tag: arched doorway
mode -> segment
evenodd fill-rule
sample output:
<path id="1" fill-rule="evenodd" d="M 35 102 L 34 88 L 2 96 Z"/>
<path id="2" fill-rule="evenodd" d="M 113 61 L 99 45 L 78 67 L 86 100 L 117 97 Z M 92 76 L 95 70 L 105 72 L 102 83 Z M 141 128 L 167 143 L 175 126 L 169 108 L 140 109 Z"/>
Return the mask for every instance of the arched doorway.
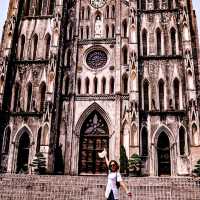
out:
<path id="1" fill-rule="evenodd" d="M 94 174 L 105 173 L 106 170 L 105 161 L 104 159 L 99 158 L 98 153 L 99 152 L 103 151 L 104 147 L 109 153 L 109 134 L 108 127 L 105 121 L 101 115 L 96 111 L 93 111 L 87 118 L 83 124 L 81 129 L 80 136 L 79 167 L 79 174 L 89 173 L 90 174 Z"/>
<path id="2" fill-rule="evenodd" d="M 171 170 L 170 153 L 170 144 L 169 139 L 165 132 L 161 132 L 158 139 L 157 148 L 158 164 L 158 174 L 159 176 L 166 175 L 171 175 Z"/>
<path id="3" fill-rule="evenodd" d="M 18 152 L 17 159 L 17 168 L 16 173 L 26 173 L 28 170 L 29 151 L 30 145 L 30 140 L 29 136 L 27 132 L 24 132 L 21 136 L 19 140 Z"/>

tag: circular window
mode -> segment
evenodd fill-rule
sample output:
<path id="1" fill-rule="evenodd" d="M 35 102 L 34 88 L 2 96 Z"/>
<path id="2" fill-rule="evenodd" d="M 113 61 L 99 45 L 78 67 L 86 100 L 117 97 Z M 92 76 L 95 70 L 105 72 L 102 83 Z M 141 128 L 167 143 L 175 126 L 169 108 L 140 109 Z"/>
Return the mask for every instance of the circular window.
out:
<path id="1" fill-rule="evenodd" d="M 92 51 L 87 54 L 86 61 L 87 64 L 90 68 L 97 69 L 104 67 L 107 62 L 107 54 L 102 50 L 94 50 Z"/>

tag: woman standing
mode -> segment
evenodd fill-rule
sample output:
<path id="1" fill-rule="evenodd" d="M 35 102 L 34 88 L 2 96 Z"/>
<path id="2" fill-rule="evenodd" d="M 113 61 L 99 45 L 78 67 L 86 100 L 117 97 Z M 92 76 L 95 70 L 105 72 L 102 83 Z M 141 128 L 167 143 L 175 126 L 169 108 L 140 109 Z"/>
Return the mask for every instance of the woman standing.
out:
<path id="1" fill-rule="evenodd" d="M 121 175 L 118 171 L 119 170 L 119 166 L 117 162 L 114 160 L 109 161 L 107 157 L 107 153 L 106 150 L 104 150 L 105 154 L 105 158 L 106 164 L 109 170 L 107 186 L 106 187 L 105 198 L 106 196 L 107 200 L 119 200 L 119 186 L 121 186 L 124 190 L 128 196 L 132 196 L 132 195 L 129 191 L 126 185 L 123 181 Z"/>

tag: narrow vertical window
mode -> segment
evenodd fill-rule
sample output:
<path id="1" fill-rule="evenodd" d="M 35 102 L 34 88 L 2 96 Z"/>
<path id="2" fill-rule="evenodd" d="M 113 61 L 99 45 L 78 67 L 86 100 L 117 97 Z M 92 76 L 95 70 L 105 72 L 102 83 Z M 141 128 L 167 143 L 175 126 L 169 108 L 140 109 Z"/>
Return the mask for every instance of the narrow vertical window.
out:
<path id="1" fill-rule="evenodd" d="M 89 90 L 90 82 L 88 76 L 85 81 L 85 90 L 86 94 L 89 94 Z"/>
<path id="2" fill-rule="evenodd" d="M 173 84 L 174 88 L 174 95 L 175 105 L 175 109 L 178 110 L 179 108 L 179 104 L 180 100 L 179 95 L 179 84 L 180 86 L 179 81 L 178 79 L 175 79 Z"/>
<path id="3" fill-rule="evenodd" d="M 20 56 L 20 60 L 22 60 L 24 56 L 24 51 L 25 41 L 25 37 L 23 34 L 21 37 L 21 45 Z"/>
<path id="4" fill-rule="evenodd" d="M 72 40 L 73 30 L 71 24 L 69 27 L 69 34 L 68 32 L 69 36 L 69 40 Z"/>
<path id="5" fill-rule="evenodd" d="M 163 80 L 160 80 L 158 84 L 159 84 L 159 100 L 160 110 L 163 111 L 164 109 L 164 84 Z"/>
<path id="6" fill-rule="evenodd" d="M 43 81 L 40 86 L 40 112 L 43 112 L 44 111 L 45 103 L 46 88 L 46 85 Z"/>
<path id="7" fill-rule="evenodd" d="M 112 38 L 116 37 L 115 36 L 115 26 L 116 25 L 112 24 Z"/>
<path id="8" fill-rule="evenodd" d="M 91 11 L 90 12 L 90 7 L 88 5 L 87 12 L 87 19 L 89 20 L 90 19 L 90 15 Z"/>
<path id="9" fill-rule="evenodd" d="M 71 56 L 72 54 L 70 48 L 67 53 L 67 67 L 70 67 L 71 65 Z"/>
<path id="10" fill-rule="evenodd" d="M 161 54 L 161 32 L 159 28 L 156 30 L 156 34 L 157 48 L 157 55 L 160 56 Z"/>
<path id="11" fill-rule="evenodd" d="M 123 50 L 123 64 L 126 65 L 128 64 L 128 51 L 127 47 L 124 47 Z"/>
<path id="12" fill-rule="evenodd" d="M 65 95 L 68 95 L 69 93 L 69 77 L 67 76 L 65 80 Z"/>
<path id="13" fill-rule="evenodd" d="M 36 152 L 37 153 L 41 152 L 40 151 L 41 140 L 42 128 L 40 127 L 38 131 L 37 141 Z"/>
<path id="14" fill-rule="evenodd" d="M 105 76 L 102 80 L 102 94 L 105 94 L 106 92 L 106 81 Z"/>
<path id="15" fill-rule="evenodd" d="M 115 6 L 113 4 L 112 9 L 112 18 L 115 18 Z"/>
<path id="16" fill-rule="evenodd" d="M 144 94 L 143 97 L 144 107 L 144 111 L 148 111 L 149 109 L 149 84 L 147 80 L 145 80 L 143 84 L 143 90 Z"/>
<path id="17" fill-rule="evenodd" d="M 46 36 L 45 42 L 46 40 L 46 44 L 45 55 L 45 59 L 49 59 L 50 45 L 51 41 L 51 37 L 48 33 Z"/>
<path id="18" fill-rule="evenodd" d="M 168 7 L 169 9 L 173 9 L 173 0 L 168 0 Z"/>
<path id="19" fill-rule="evenodd" d="M 173 27 L 171 30 L 171 45 L 172 51 L 172 55 L 176 55 L 176 31 Z"/>
<path id="20" fill-rule="evenodd" d="M 185 153 L 186 144 L 185 137 L 185 131 L 183 127 L 182 126 L 179 130 L 179 145 L 180 155 L 182 155 L 182 157 Z"/>
<path id="21" fill-rule="evenodd" d="M 5 153 L 7 155 L 9 152 L 10 140 L 11 132 L 10 127 L 7 127 L 5 130 L 3 144 L 3 153 Z"/>
<path id="22" fill-rule="evenodd" d="M 147 56 L 147 31 L 144 29 L 142 33 L 142 38 L 143 52 L 143 56 Z"/>
<path id="23" fill-rule="evenodd" d="M 154 0 L 154 9 L 157 10 L 160 8 L 160 0 Z"/>
<path id="24" fill-rule="evenodd" d="M 142 156 L 148 156 L 148 132 L 146 128 L 143 128 L 142 131 L 142 136 L 141 134 L 142 139 L 141 137 L 142 145 L 142 149 L 141 147 L 142 151 L 141 154 L 142 152 Z"/>
<path id="25" fill-rule="evenodd" d="M 106 18 L 109 18 L 109 6 L 107 6 L 106 9 Z"/>
<path id="26" fill-rule="evenodd" d="M 83 27 L 81 27 L 81 40 L 83 40 L 83 35 L 84 35 L 83 31 Z"/>
<path id="27" fill-rule="evenodd" d="M 36 34 L 33 39 L 33 60 L 35 60 L 37 55 L 38 39 L 38 37 Z"/>
<path id="28" fill-rule="evenodd" d="M 49 15 L 53 15 L 55 3 L 55 0 L 49 0 L 49 6 L 48 13 Z"/>
<path id="29" fill-rule="evenodd" d="M 29 82 L 27 86 L 27 111 L 30 111 L 31 109 L 32 95 L 32 84 Z"/>
<path id="30" fill-rule="evenodd" d="M 106 25 L 106 38 L 110 37 L 109 36 L 109 27 L 110 26 Z"/>
<path id="31" fill-rule="evenodd" d="M 115 82 L 113 77 L 111 77 L 110 82 L 110 94 L 114 94 L 114 86 Z"/>
<path id="32" fill-rule="evenodd" d="M 128 93 L 128 78 L 127 74 L 124 74 L 122 78 L 123 82 L 123 93 L 126 94 Z"/>
<path id="33" fill-rule="evenodd" d="M 40 0 L 38 2 L 37 0 L 36 12 L 36 16 L 40 16 L 42 13 L 42 1 Z"/>
<path id="34" fill-rule="evenodd" d="M 20 98 L 21 89 L 19 83 L 17 83 L 15 84 L 14 95 L 14 100 L 13 107 L 13 111 L 16 112 L 19 106 Z"/>
<path id="35" fill-rule="evenodd" d="M 82 7 L 81 14 L 81 19 L 84 20 L 85 11 L 84 7 Z"/>
<path id="36" fill-rule="evenodd" d="M 78 87 L 78 94 L 81 94 L 81 79 L 79 77 L 77 85 Z"/>
<path id="37" fill-rule="evenodd" d="M 141 0 L 141 8 L 142 10 L 146 10 L 146 0 Z"/>
<path id="38" fill-rule="evenodd" d="M 30 0 L 26 0 L 25 5 L 24 15 L 27 16 L 29 16 L 30 9 L 30 5 L 31 1 Z"/>
<path id="39" fill-rule="evenodd" d="M 89 38 L 89 27 L 87 25 L 86 30 L 86 34 L 88 40 Z"/>
<path id="40" fill-rule="evenodd" d="M 94 79 L 94 94 L 97 94 L 98 86 L 98 81 L 96 77 Z"/>
<path id="41" fill-rule="evenodd" d="M 125 19 L 123 22 L 123 37 L 127 37 L 127 21 Z"/>

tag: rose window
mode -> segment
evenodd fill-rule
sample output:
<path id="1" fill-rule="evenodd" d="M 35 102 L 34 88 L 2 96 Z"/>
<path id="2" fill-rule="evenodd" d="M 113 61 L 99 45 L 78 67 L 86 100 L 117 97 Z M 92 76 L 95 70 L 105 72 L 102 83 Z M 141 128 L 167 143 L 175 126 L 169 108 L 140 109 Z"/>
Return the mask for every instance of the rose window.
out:
<path id="1" fill-rule="evenodd" d="M 89 52 L 86 58 L 86 62 L 89 67 L 93 69 L 99 69 L 105 66 L 107 62 L 107 54 L 102 50 L 95 50 L 90 52 Z"/>

